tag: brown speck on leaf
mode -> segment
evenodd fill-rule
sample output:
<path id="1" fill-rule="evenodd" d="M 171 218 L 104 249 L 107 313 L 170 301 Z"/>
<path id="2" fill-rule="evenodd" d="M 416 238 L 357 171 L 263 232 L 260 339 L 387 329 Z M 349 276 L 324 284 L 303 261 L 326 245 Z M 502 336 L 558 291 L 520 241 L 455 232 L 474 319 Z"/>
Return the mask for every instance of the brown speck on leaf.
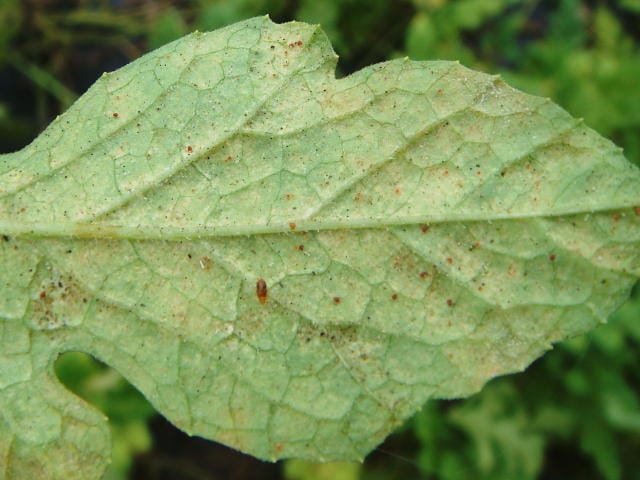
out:
<path id="1" fill-rule="evenodd" d="M 438 95 L 442 95 L 443 94 L 443 90 L 442 89 L 438 89 L 437 92 Z"/>
<path id="2" fill-rule="evenodd" d="M 612 217 L 613 222 L 617 222 L 619 221 L 620 215 L 616 213 Z"/>
<path id="3" fill-rule="evenodd" d="M 419 273 L 420 278 L 426 278 L 428 276 L 428 272 L 424 271 L 423 271 Z"/>
<path id="4" fill-rule="evenodd" d="M 453 259 L 450 257 L 446 259 L 446 260 L 448 264 L 452 264 L 453 263 Z"/>
<path id="5" fill-rule="evenodd" d="M 635 214 L 639 216 L 640 216 L 640 207 L 635 207 Z"/>
<path id="6" fill-rule="evenodd" d="M 298 244 L 300 245 L 296 245 L 295 248 L 300 251 L 304 251 L 304 245 L 302 244 Z"/>
<path id="7" fill-rule="evenodd" d="M 357 192 L 354 196 L 354 201 L 359 201 L 361 199 L 362 195 L 362 193 L 361 192 Z"/>
<path id="8" fill-rule="evenodd" d="M 114 117 L 112 118 L 118 118 L 119 116 L 120 115 L 116 112 L 114 112 L 112 116 Z"/>
<path id="9" fill-rule="evenodd" d="M 208 271 L 211 270 L 213 261 L 207 256 L 203 256 L 199 261 L 200 267 L 204 270 Z"/>
<path id="10" fill-rule="evenodd" d="M 295 196 L 294 194 L 288 193 L 284 195 L 284 197 L 286 200 L 290 200 L 294 198 Z"/>
<path id="11" fill-rule="evenodd" d="M 282 444 L 278 443 L 276 443 L 274 448 L 275 448 L 276 453 L 280 453 L 281 452 L 283 448 Z"/>
<path id="12" fill-rule="evenodd" d="M 421 232 L 424 234 L 428 232 L 430 227 L 427 225 L 422 225 L 420 228 Z"/>
<path id="13" fill-rule="evenodd" d="M 391 296 L 392 300 L 395 300 L 393 301 L 397 300 L 398 296 L 397 293 L 393 293 Z"/>
<path id="14" fill-rule="evenodd" d="M 47 295 L 45 291 L 41 291 L 39 294 L 39 298 L 42 299 L 46 298 Z"/>
<path id="15" fill-rule="evenodd" d="M 224 159 L 225 162 L 229 162 L 234 159 L 233 158 L 231 155 L 230 155 L 228 156 Z"/>
<path id="16" fill-rule="evenodd" d="M 454 304 L 453 300 L 448 298 L 446 302 L 449 307 L 452 307 Z"/>
<path id="17" fill-rule="evenodd" d="M 556 258 L 557 258 L 555 254 L 550 254 L 548 258 L 550 262 L 551 260 L 552 262 L 556 260 Z"/>
<path id="18" fill-rule="evenodd" d="M 397 188 L 394 190 L 397 195 L 400 195 L 401 194 L 401 190 L 398 188 Z"/>
<path id="19" fill-rule="evenodd" d="M 257 280 L 256 287 L 256 291 L 257 297 L 260 303 L 264 305 L 265 304 L 267 300 L 267 296 L 268 292 L 267 285 L 264 279 L 261 278 Z"/>
<path id="20" fill-rule="evenodd" d="M 296 223 L 292 222 L 290 222 L 289 225 L 289 229 L 291 230 L 295 230 L 297 226 L 296 227 Z"/>
<path id="21" fill-rule="evenodd" d="M 337 304 L 339 304 L 341 300 L 341 298 L 336 296 L 337 297 L 333 297 L 333 302 Z"/>
<path id="22" fill-rule="evenodd" d="M 186 147 L 186 150 L 188 154 L 191 154 L 193 151 L 192 145 L 191 147 L 190 145 Z"/>

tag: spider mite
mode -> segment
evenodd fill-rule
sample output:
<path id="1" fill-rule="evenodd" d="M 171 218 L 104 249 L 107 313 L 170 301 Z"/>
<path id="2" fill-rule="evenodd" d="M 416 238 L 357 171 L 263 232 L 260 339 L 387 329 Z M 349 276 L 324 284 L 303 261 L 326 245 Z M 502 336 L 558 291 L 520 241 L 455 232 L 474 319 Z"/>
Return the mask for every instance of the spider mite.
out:
<path id="1" fill-rule="evenodd" d="M 268 295 L 267 285 L 264 279 L 261 278 L 257 280 L 256 287 L 256 292 L 258 299 L 261 304 L 265 304 L 267 300 L 267 293 Z"/>

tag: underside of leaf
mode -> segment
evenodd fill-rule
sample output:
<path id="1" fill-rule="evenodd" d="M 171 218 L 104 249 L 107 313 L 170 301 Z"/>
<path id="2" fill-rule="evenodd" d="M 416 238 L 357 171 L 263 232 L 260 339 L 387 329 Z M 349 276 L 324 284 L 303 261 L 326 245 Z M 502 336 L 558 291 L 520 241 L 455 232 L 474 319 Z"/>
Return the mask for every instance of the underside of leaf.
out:
<path id="1" fill-rule="evenodd" d="M 429 398 L 466 397 L 496 375 L 522 370 L 556 341 L 587 331 L 604 320 L 625 300 L 640 271 L 640 171 L 624 159 L 622 151 L 548 100 L 523 94 L 495 77 L 469 70 L 456 63 L 396 60 L 372 66 L 343 79 L 335 79 L 336 56 L 321 29 L 299 22 L 277 25 L 262 16 L 214 32 L 187 36 L 103 77 L 26 149 L 0 157 L 0 471 L 6 478 L 99 478 L 109 458 L 109 435 L 104 417 L 59 385 L 52 364 L 61 352 L 83 350 L 118 370 L 150 400 L 157 410 L 186 432 L 216 440 L 263 459 L 302 458 L 316 461 L 361 459 Z"/>

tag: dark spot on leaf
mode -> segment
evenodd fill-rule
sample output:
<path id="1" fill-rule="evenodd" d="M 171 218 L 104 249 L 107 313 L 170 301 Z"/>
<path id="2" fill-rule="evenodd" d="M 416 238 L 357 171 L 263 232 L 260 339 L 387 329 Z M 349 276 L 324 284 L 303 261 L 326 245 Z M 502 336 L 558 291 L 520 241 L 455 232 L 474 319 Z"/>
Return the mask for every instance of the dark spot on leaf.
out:
<path id="1" fill-rule="evenodd" d="M 548 258 L 550 262 L 551 260 L 552 262 L 556 260 L 556 258 L 557 258 L 555 254 L 551 254 L 551 256 L 550 254 Z"/>
<path id="2" fill-rule="evenodd" d="M 339 304 L 341 302 L 341 298 L 336 296 L 337 297 L 333 297 L 333 301 L 334 303 Z"/>
<path id="3" fill-rule="evenodd" d="M 420 278 L 426 278 L 428 276 L 428 272 L 424 271 L 423 271 L 419 273 Z"/>
<path id="4" fill-rule="evenodd" d="M 45 291 L 41 291 L 39 294 L 39 298 L 42 299 L 46 298 L 47 295 Z"/>
<path id="5" fill-rule="evenodd" d="M 453 300 L 448 298 L 446 302 L 449 307 L 452 307 L 454 304 Z"/>
<path id="6" fill-rule="evenodd" d="M 397 300 L 398 296 L 397 293 L 393 293 L 391 296 L 392 300 L 395 300 L 393 301 Z"/>
<path id="7" fill-rule="evenodd" d="M 428 232 L 430 227 L 426 225 L 422 225 L 420 228 L 420 229 L 423 234 Z"/>
<path id="8" fill-rule="evenodd" d="M 10 237 L 6 235 L 2 235 L 2 237 L 3 241 L 8 242 L 10 241 Z"/>
<path id="9" fill-rule="evenodd" d="M 186 149 L 188 154 L 190 154 L 194 151 L 193 150 L 192 146 L 188 145 Z"/>
<path id="10" fill-rule="evenodd" d="M 300 245 L 296 245 L 295 248 L 300 251 L 304 251 L 304 245 L 302 244 L 298 244 Z"/>
<path id="11" fill-rule="evenodd" d="M 289 225 L 290 230 L 295 230 L 296 228 L 296 223 L 292 222 L 290 222 Z"/>
<path id="12" fill-rule="evenodd" d="M 116 112 L 113 113 L 113 118 L 118 118 L 119 116 L 120 115 Z"/>
<path id="13" fill-rule="evenodd" d="M 453 263 L 453 259 L 450 257 L 446 259 L 446 260 L 448 264 L 452 264 Z"/>

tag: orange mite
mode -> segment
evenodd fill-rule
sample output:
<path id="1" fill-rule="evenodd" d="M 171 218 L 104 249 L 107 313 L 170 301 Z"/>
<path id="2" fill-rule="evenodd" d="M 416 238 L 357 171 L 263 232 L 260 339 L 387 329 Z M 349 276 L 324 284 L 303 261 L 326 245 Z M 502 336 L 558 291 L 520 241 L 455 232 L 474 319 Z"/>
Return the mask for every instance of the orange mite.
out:
<path id="1" fill-rule="evenodd" d="M 256 292 L 258 299 L 261 304 L 265 304 L 267 300 L 267 295 L 268 291 L 267 289 L 267 285 L 264 279 L 263 280 L 262 278 L 257 280 L 256 287 Z"/>

